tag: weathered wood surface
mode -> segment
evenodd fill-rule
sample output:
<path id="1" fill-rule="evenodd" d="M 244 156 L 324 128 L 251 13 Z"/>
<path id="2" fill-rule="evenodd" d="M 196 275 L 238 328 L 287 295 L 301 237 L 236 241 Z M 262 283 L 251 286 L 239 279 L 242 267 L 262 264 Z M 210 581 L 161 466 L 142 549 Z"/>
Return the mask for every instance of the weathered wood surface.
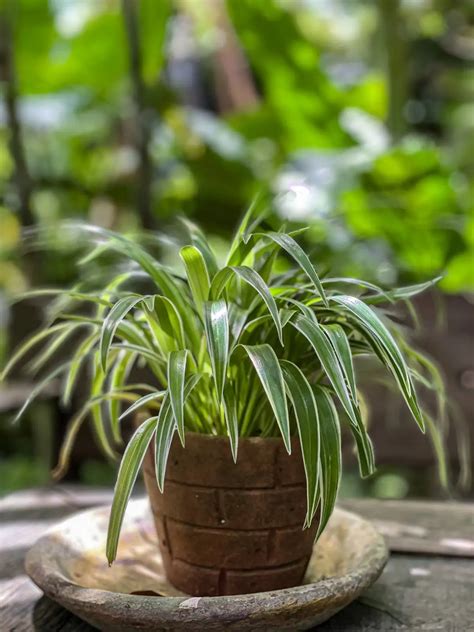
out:
<path id="1" fill-rule="evenodd" d="M 474 564 L 469 546 L 474 536 L 474 506 L 469 504 L 358 500 L 344 501 L 342 505 L 372 519 L 382 521 L 388 542 L 398 549 L 406 546 L 412 553 L 394 553 L 380 579 L 356 602 L 317 629 L 323 632 L 377 632 L 410 630 L 450 632 L 463 632 L 474 629 Z M 44 632 L 86 632 L 94 629 L 43 596 L 27 577 L 23 567 L 24 555 L 33 542 L 52 524 L 74 512 L 109 502 L 111 497 L 110 491 L 68 487 L 55 487 L 17 493 L 0 500 L 0 632 L 20 632 L 34 630 Z M 426 542 L 438 542 L 443 539 L 457 543 L 455 556 L 452 551 L 436 555 L 432 549 L 425 553 L 415 552 L 414 544 L 404 545 L 403 540 L 420 542 L 420 549 L 427 551 Z M 459 550 L 461 541 L 465 549 L 465 558 Z"/>

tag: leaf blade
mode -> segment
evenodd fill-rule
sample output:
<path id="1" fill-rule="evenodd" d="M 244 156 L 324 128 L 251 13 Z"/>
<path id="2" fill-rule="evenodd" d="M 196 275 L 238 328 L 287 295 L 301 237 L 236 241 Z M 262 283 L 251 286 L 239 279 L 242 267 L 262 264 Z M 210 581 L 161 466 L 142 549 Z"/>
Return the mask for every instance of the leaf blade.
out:
<path id="1" fill-rule="evenodd" d="M 320 439 L 319 416 L 312 388 L 300 368 L 293 363 L 286 360 L 280 360 L 289 398 L 292 402 L 296 418 L 306 479 L 307 509 L 305 525 L 309 527 L 315 514 L 317 507 L 319 483 Z"/>
<path id="2" fill-rule="evenodd" d="M 400 350 L 392 335 L 385 325 L 372 309 L 362 301 L 354 297 L 342 295 L 330 299 L 342 306 L 357 322 L 362 329 L 368 341 L 392 373 L 400 387 L 402 394 L 414 418 L 421 430 L 425 432 L 425 427 L 422 414 L 417 400 L 414 386 L 408 368 Z"/>
<path id="3" fill-rule="evenodd" d="M 209 297 L 210 281 L 209 274 L 204 256 L 198 248 L 194 246 L 185 246 L 180 251 L 180 256 L 185 266 L 190 289 L 199 314 L 203 314 L 203 306 Z"/>
<path id="4" fill-rule="evenodd" d="M 188 355 L 188 350 L 180 350 L 176 351 L 172 351 L 169 355 L 167 372 L 168 382 L 168 390 L 172 410 L 177 426 L 179 436 L 183 447 L 185 443 L 184 430 L 184 391 L 185 377 Z"/>
<path id="5" fill-rule="evenodd" d="M 134 295 L 132 296 L 126 296 L 118 300 L 114 305 L 106 317 L 102 326 L 99 344 L 101 362 L 103 370 L 106 371 L 108 354 L 114 336 L 117 329 L 121 322 L 134 307 L 144 299 L 144 297 Z"/>
<path id="6" fill-rule="evenodd" d="M 316 539 L 323 532 L 334 509 L 340 484 L 342 471 L 341 440 L 341 435 L 337 411 L 331 398 L 325 389 L 316 386 L 314 392 L 320 420 L 321 440 L 321 498 L 320 519 Z"/>
<path id="7" fill-rule="evenodd" d="M 209 354 L 211 362 L 215 384 L 219 402 L 222 400 L 228 362 L 229 346 L 229 325 L 227 305 L 223 299 L 218 301 L 208 302 L 204 303 L 204 316 L 205 330 Z"/>
<path id="8" fill-rule="evenodd" d="M 267 344 L 260 345 L 237 345 L 244 349 L 249 357 L 259 378 L 270 405 L 273 411 L 285 445 L 288 454 L 291 454 L 290 424 L 283 376 L 277 356 L 271 346 Z"/>
<path id="9" fill-rule="evenodd" d="M 290 322 L 297 330 L 305 336 L 310 343 L 333 387 L 344 409 L 353 423 L 357 425 L 357 416 L 337 357 L 335 352 L 326 336 L 318 323 L 306 316 L 298 315 L 295 319 Z"/>
<path id="10" fill-rule="evenodd" d="M 158 417 L 158 425 L 155 437 L 155 470 L 157 483 L 160 491 L 163 492 L 164 486 L 167 462 L 174 434 L 177 429 L 176 423 L 173 415 L 170 400 L 168 394 L 166 394 Z M 188 397 L 199 381 L 201 377 L 199 374 L 193 374 L 187 379 L 184 391 L 184 402 Z"/>
<path id="11" fill-rule="evenodd" d="M 237 406 L 234 390 L 231 384 L 227 383 L 224 389 L 224 411 L 227 431 L 229 438 L 232 456 L 235 464 L 237 462 L 238 448 L 239 431 L 238 427 Z"/>
<path id="12" fill-rule="evenodd" d="M 291 256 L 310 279 L 315 287 L 315 288 L 327 307 L 328 303 L 322 283 L 315 269 L 308 256 L 301 246 L 289 235 L 285 233 L 271 232 L 267 232 L 265 233 L 254 233 L 253 235 L 257 237 L 268 238 L 276 243 Z"/>
<path id="13" fill-rule="evenodd" d="M 131 494 L 132 489 L 137 477 L 146 452 L 156 429 L 157 421 L 157 417 L 152 417 L 139 426 L 129 442 L 123 456 L 120 466 L 114 490 L 114 496 L 111 509 L 108 526 L 106 546 L 106 554 L 109 565 L 110 566 L 116 558 L 119 538 L 126 507 Z"/>
<path id="14" fill-rule="evenodd" d="M 278 309 L 274 298 L 271 294 L 267 285 L 259 273 L 247 266 L 228 266 L 220 271 L 215 277 L 211 286 L 211 296 L 214 298 L 219 298 L 222 292 L 233 275 L 236 275 L 253 288 L 259 294 L 266 306 L 275 324 L 280 342 L 283 346 L 283 340 L 282 327 Z"/>

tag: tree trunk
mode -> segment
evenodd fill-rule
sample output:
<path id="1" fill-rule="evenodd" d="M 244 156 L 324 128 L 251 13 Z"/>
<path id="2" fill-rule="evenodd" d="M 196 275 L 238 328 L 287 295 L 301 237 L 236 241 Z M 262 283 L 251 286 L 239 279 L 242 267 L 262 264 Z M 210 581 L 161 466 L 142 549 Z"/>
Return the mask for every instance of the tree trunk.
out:
<path id="1" fill-rule="evenodd" d="M 3 4 L 0 10 L 0 79 L 4 85 L 4 98 L 6 117 L 9 133 L 9 146 L 14 166 L 14 176 L 20 217 L 23 225 L 30 225 L 34 223 L 30 202 L 33 185 L 29 174 L 22 137 L 21 123 L 18 112 L 18 97 L 14 63 L 14 55 L 13 36 L 10 18 L 7 7 Z"/>
<path id="2" fill-rule="evenodd" d="M 149 122 L 149 115 L 146 108 L 145 86 L 142 77 L 142 64 L 137 15 L 138 2 L 134 0 L 122 0 L 122 10 L 128 45 L 130 66 L 129 71 L 132 85 L 135 114 L 136 147 L 139 157 L 137 189 L 137 199 L 138 211 L 144 228 L 149 229 L 154 228 L 155 223 L 152 211 L 151 197 L 152 173 L 152 167 L 149 149 L 149 140 L 151 133 Z"/>
<path id="3" fill-rule="evenodd" d="M 407 54 L 407 45 L 403 22 L 400 12 L 400 0 L 380 0 L 379 7 L 380 24 L 385 46 L 385 60 L 388 83 L 389 100 L 387 120 L 387 125 L 395 142 L 398 141 L 406 131 L 406 120 L 404 110 L 408 97 Z"/>

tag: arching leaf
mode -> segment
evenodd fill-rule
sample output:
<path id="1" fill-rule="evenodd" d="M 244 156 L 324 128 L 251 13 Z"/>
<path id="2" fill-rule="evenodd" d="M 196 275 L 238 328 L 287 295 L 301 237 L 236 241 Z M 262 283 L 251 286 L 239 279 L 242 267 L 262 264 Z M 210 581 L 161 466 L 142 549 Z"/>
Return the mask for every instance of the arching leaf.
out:
<path id="1" fill-rule="evenodd" d="M 247 353 L 253 365 L 263 387 L 265 393 L 272 408 L 287 451 L 290 455 L 291 449 L 290 428 L 287 403 L 284 382 L 282 372 L 276 355 L 271 346 L 266 344 L 252 346 L 250 345 L 240 345 Z"/>
<path id="2" fill-rule="evenodd" d="M 157 417 L 152 417 L 139 426 L 129 442 L 122 458 L 114 490 L 114 496 L 111 509 L 108 527 L 106 547 L 106 555 L 110 566 L 116 558 L 119 538 L 124 516 L 125 510 L 145 455 L 157 426 Z"/>

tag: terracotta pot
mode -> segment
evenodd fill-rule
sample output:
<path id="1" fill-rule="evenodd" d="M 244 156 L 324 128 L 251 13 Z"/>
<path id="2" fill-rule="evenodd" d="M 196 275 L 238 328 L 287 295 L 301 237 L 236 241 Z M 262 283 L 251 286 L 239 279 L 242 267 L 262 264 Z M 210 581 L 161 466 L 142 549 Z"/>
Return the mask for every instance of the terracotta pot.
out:
<path id="1" fill-rule="evenodd" d="M 176 435 L 171 448 L 164 493 L 159 492 L 156 482 L 152 450 L 147 453 L 144 464 L 144 474 L 167 576 L 171 583 L 189 595 L 225 595 L 258 592 L 295 586 L 302 582 L 311 554 L 317 524 L 313 523 L 311 529 L 302 530 L 306 508 L 305 476 L 298 439 L 294 437 L 291 457 L 286 452 L 281 439 L 240 438 L 237 464 L 233 463 L 227 437 L 187 433 L 185 450 Z"/>

